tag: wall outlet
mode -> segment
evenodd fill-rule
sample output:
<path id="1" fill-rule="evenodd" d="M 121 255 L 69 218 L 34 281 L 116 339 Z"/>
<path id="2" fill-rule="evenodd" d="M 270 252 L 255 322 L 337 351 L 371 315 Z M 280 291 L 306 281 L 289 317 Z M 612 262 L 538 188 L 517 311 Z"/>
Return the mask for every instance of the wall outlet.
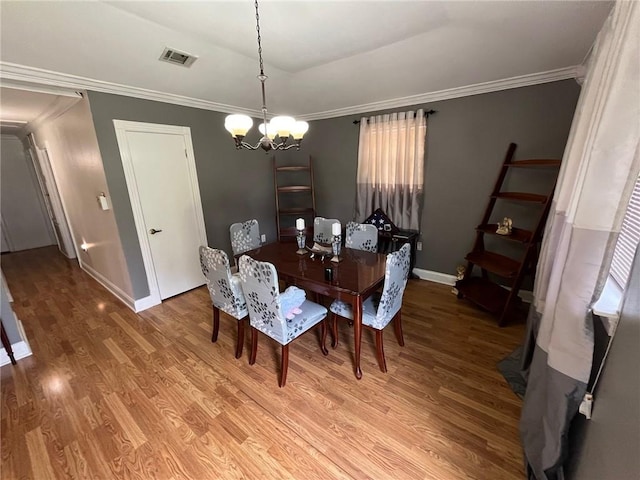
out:
<path id="1" fill-rule="evenodd" d="M 416 248 L 418 251 L 422 251 L 422 242 L 420 241 L 419 240 L 416 244 Z"/>
<path id="2" fill-rule="evenodd" d="M 261 234 L 261 241 L 262 243 L 266 243 L 266 234 Z"/>
<path id="3" fill-rule="evenodd" d="M 583 400 L 579 407 L 579 412 L 584 415 L 587 419 L 591 419 L 592 414 L 593 400 L 593 395 L 589 393 L 586 393 L 583 398 Z"/>

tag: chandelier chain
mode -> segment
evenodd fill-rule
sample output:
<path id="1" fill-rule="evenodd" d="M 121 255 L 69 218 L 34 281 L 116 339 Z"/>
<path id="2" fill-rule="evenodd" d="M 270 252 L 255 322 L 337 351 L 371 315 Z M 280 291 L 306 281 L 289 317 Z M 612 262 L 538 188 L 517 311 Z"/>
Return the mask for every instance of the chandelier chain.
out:
<path id="1" fill-rule="evenodd" d="M 260 68 L 260 75 L 264 76 L 264 69 L 262 55 L 261 37 L 260 30 L 258 5 L 258 1 L 255 0 L 256 18 L 257 43 L 258 43 L 259 64 Z"/>
<path id="2" fill-rule="evenodd" d="M 259 61 L 260 73 L 257 78 L 259 79 L 261 85 L 262 107 L 261 111 L 263 123 L 260 127 L 264 130 L 263 136 L 256 145 L 249 144 L 243 140 L 246 133 L 253 123 L 252 119 L 245 115 L 229 115 L 225 121 L 225 127 L 232 135 L 235 141 L 236 147 L 239 150 L 243 148 L 254 150 L 261 148 L 266 152 L 278 150 L 288 150 L 292 148 L 300 149 L 300 143 L 304 134 L 308 128 L 307 122 L 296 122 L 293 118 L 284 116 L 275 118 L 281 118 L 280 125 L 285 128 L 272 129 L 267 121 L 267 113 L 265 83 L 268 77 L 264 73 L 264 68 L 262 52 L 259 9 L 258 4 L 258 0 L 254 0 Z M 286 143 L 291 135 L 294 139 L 295 143 Z M 277 134 L 280 138 L 280 142 L 275 144 L 274 139 Z M 296 128 L 295 133 L 290 133 L 289 128 Z"/>

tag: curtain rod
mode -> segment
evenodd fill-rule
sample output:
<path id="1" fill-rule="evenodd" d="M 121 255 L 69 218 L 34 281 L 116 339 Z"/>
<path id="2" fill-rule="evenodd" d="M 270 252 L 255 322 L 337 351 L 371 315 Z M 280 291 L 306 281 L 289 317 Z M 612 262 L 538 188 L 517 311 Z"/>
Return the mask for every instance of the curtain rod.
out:
<path id="1" fill-rule="evenodd" d="M 424 113 L 425 117 L 429 117 L 429 116 L 434 114 L 438 112 L 432 109 L 430 110 L 429 110 Z M 355 120 L 354 119 L 353 124 L 360 124 L 361 122 L 361 120 Z M 414 114 L 414 119 L 415 117 L 415 112 Z"/>

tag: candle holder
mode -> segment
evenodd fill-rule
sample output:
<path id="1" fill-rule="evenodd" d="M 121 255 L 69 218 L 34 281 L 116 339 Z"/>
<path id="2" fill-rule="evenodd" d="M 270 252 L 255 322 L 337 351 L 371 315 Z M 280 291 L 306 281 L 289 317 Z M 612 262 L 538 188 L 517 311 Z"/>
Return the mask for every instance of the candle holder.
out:
<path id="1" fill-rule="evenodd" d="M 304 232 L 304 229 L 298 229 L 296 237 L 298 249 L 296 252 L 297 254 L 302 255 L 306 254 L 307 252 L 305 248 L 306 242 L 306 236 Z"/>
<path id="2" fill-rule="evenodd" d="M 333 238 L 332 245 L 332 249 L 333 257 L 331 258 L 331 262 L 339 262 L 342 260 L 339 256 L 341 252 L 341 235 L 334 235 Z"/>

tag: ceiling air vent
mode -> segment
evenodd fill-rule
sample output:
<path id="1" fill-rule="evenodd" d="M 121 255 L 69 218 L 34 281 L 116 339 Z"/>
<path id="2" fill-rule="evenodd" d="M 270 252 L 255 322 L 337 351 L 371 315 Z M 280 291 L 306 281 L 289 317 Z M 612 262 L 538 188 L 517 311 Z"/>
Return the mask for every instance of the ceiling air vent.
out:
<path id="1" fill-rule="evenodd" d="M 188 67 L 192 65 L 198 57 L 187 53 L 181 52 L 172 48 L 166 47 L 163 52 L 159 59 L 159 60 Z"/>

